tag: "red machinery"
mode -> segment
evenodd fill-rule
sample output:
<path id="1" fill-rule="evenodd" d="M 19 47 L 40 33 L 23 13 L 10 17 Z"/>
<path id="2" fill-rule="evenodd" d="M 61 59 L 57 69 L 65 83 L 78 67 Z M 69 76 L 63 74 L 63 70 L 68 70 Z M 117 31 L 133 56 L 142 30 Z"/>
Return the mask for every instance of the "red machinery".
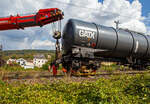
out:
<path id="1" fill-rule="evenodd" d="M 9 17 L 0 17 L 0 31 L 4 30 L 17 29 L 24 29 L 26 27 L 38 26 L 42 27 L 42 26 L 53 22 L 58 21 L 62 19 L 63 19 L 63 12 L 57 8 L 52 8 L 48 9 L 40 9 L 37 13 L 24 16 L 16 15 L 18 16 L 12 16 L 12 15 Z"/>

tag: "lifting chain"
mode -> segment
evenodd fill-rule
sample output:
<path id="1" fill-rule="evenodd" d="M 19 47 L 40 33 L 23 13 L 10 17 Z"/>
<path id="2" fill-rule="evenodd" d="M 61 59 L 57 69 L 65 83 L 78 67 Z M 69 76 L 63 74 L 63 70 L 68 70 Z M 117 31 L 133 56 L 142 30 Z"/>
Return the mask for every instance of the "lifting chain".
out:
<path id="1" fill-rule="evenodd" d="M 54 22 L 52 25 L 53 34 L 53 38 L 56 39 L 56 43 L 55 46 L 56 50 L 55 55 L 56 53 L 56 59 L 60 58 L 61 55 L 60 50 L 60 44 L 59 40 L 61 37 L 61 20 L 60 20 L 55 24 Z M 56 25 L 57 23 L 57 27 Z"/>

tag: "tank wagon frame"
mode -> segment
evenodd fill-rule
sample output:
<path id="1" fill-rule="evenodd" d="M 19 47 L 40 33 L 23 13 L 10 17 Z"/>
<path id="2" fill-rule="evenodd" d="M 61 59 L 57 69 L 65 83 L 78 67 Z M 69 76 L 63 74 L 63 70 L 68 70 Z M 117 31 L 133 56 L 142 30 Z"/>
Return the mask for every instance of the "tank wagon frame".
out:
<path id="1" fill-rule="evenodd" d="M 63 51 L 62 58 L 62 63 L 64 67 L 69 70 L 70 69 L 78 70 L 80 67 L 84 65 L 91 69 L 95 70 L 100 67 L 100 63 L 103 61 L 116 62 L 121 65 L 127 65 L 132 68 L 135 69 L 144 69 L 148 66 L 150 65 L 149 58 L 150 60 L 150 36 L 140 33 L 128 30 L 122 29 L 116 29 L 112 27 L 108 27 L 100 25 L 98 25 L 94 23 L 90 23 L 78 20 L 72 19 L 70 19 L 66 25 L 63 32 L 62 41 L 62 47 Z"/>

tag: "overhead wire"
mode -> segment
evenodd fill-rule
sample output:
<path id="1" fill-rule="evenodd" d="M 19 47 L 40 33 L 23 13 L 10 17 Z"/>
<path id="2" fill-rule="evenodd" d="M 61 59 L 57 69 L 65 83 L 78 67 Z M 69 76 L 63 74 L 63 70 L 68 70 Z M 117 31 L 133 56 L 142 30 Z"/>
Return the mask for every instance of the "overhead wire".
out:
<path id="1" fill-rule="evenodd" d="M 61 5 L 65 6 L 63 5 L 71 5 L 72 6 L 81 8 L 90 10 L 91 11 L 99 11 L 99 8 L 91 8 L 84 6 L 79 5 L 69 2 L 70 3 L 59 1 L 61 0 L 50 0 L 51 2 Z M 103 14 L 101 15 L 105 15 L 105 13 L 114 15 L 118 15 L 118 17 L 124 17 L 130 19 L 134 18 L 133 17 L 124 15 L 119 15 L 118 13 L 114 13 L 109 11 L 102 11 Z M 20 14 L 21 16 L 24 15 L 26 15 L 30 13 L 26 13 L 24 14 Z M 149 20 L 147 19 L 144 20 L 149 22 Z M 36 14 L 32 12 L 32 13 L 29 14 Z M 98 0 L 97 0 L 97 4 L 98 4 Z M 96 6 L 97 6 L 97 5 L 96 4 Z M 4 17 L 4 16 L 3 15 L 3 17 Z"/>
<path id="2" fill-rule="evenodd" d="M 64 4 L 67 5 L 73 5 L 71 6 L 82 8 L 87 9 L 91 11 L 99 11 L 99 8 L 91 8 L 79 5 L 72 3 L 68 2 L 70 3 L 63 2 L 59 0 L 50 0 L 54 3 L 56 3 L 60 5 Z M 130 19 L 134 18 L 129 16 L 123 15 L 118 15 L 118 13 L 115 13 L 107 11 L 103 11 L 103 13 L 106 13 L 120 16 L 121 17 L 125 17 L 129 19 Z"/>
<path id="3" fill-rule="evenodd" d="M 91 8 L 84 6 L 79 5 L 69 2 L 70 3 L 63 2 L 59 0 L 50 0 L 51 2 L 61 5 L 65 6 L 63 5 L 71 5 L 72 6 L 81 8 L 90 10 L 91 11 L 99 11 L 99 8 Z M 114 15 L 118 15 L 118 17 L 124 17 L 130 19 L 134 18 L 133 17 L 124 15 L 119 15 L 118 13 L 114 13 L 109 11 L 102 11 L 103 14 L 101 15 L 105 15 L 105 13 Z M 20 14 L 22 17 L 22 15 L 26 15 L 30 13 L 26 13 L 24 14 Z M 35 13 L 31 13 L 29 14 L 33 14 Z M 98 0 L 97 3 L 98 5 Z M 96 4 L 96 6 L 97 6 L 97 5 Z"/>
<path id="4" fill-rule="evenodd" d="M 63 6 L 64 8 L 64 5 L 68 5 L 66 6 L 70 5 L 74 7 L 77 7 L 81 9 L 81 8 L 86 9 L 88 9 L 89 12 L 89 10 L 92 11 L 98 11 L 101 9 L 99 8 L 92 8 L 88 7 L 81 5 L 83 6 L 69 2 L 67 3 L 68 2 L 63 2 L 59 0 L 49 0 L 52 2 Z M 115 13 L 107 11 L 102 11 L 102 13 L 105 13 L 101 15 L 103 15 L 106 13 L 114 15 L 118 14 L 116 13 Z M 132 19 L 134 17 L 122 15 L 118 15 L 118 17 L 124 17 L 130 19 Z M 54 31 L 56 26 L 54 24 L 50 25 L 52 26 L 52 30 Z M 150 19 L 145 19 L 144 21 L 150 22 Z M 24 15 L 26 14 L 22 14 L 20 15 Z M 30 13 L 32 14 L 33 14 L 35 13 Z M 77 16 L 76 16 L 76 17 L 80 18 Z M 97 3 L 98 5 L 98 0 Z M 97 4 L 96 7 L 98 6 Z M 29 13 L 25 13 L 28 14 L 29 14 Z"/>
<path id="5" fill-rule="evenodd" d="M 69 2 L 68 3 L 60 1 L 61 0 L 52 0 L 50 1 L 59 5 L 64 5 L 62 6 L 67 5 L 67 6 L 70 5 L 74 7 L 80 8 L 81 10 L 81 8 L 86 9 L 88 9 L 89 12 L 89 10 L 92 11 L 98 11 L 101 9 L 99 8 L 91 8 L 81 5 L 83 6 L 79 5 Z M 119 13 L 116 13 L 108 11 L 103 11 L 100 13 L 104 13 L 99 15 L 102 17 L 103 16 L 107 16 L 108 14 L 111 15 L 115 15 L 117 16 L 113 18 L 116 18 L 116 20 L 124 19 L 120 17 L 123 17 L 127 19 L 133 19 L 136 17 L 124 15 L 120 15 Z M 148 22 L 146 23 L 150 22 L 150 19 L 147 18 L 143 19 L 142 19 L 138 21 L 146 22 Z M 94 7 L 98 7 L 98 2 L 97 0 L 97 5 Z M 74 17 L 80 18 L 82 18 L 77 16 L 77 15 Z M 120 22 L 121 25 L 123 22 Z"/>

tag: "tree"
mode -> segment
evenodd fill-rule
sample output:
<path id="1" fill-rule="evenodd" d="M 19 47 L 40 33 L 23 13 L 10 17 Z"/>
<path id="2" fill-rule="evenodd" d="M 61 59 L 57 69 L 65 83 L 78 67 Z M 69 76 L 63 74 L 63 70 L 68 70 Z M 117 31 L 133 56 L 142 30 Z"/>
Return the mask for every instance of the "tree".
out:
<path id="1" fill-rule="evenodd" d="M 50 61 L 49 61 L 45 63 L 42 67 L 43 70 L 48 70 L 48 66 L 50 65 Z"/>

